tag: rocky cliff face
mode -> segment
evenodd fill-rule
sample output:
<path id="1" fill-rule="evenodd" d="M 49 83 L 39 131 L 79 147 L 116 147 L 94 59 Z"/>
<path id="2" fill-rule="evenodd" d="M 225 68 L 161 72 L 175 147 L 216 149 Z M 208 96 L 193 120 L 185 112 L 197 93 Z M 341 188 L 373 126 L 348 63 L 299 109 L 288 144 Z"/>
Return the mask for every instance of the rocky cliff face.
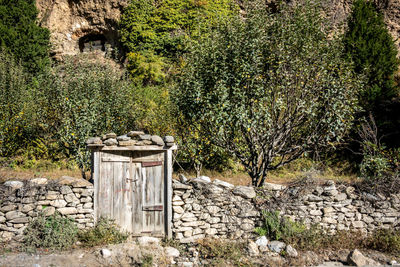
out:
<path id="1" fill-rule="evenodd" d="M 51 32 L 51 40 L 55 56 L 66 55 L 74 55 L 84 51 L 93 50 L 101 50 L 107 52 L 107 47 L 118 47 L 118 42 L 117 25 L 121 15 L 122 9 L 129 4 L 129 0 L 37 0 L 37 6 L 39 10 L 39 20 L 42 26 L 49 28 Z M 396 41 L 396 44 L 400 52 L 400 0 L 375 0 L 385 16 L 385 20 L 388 26 L 390 32 Z M 345 22 L 347 17 L 351 10 L 351 5 L 354 0 L 325 0 L 327 20 L 331 20 L 339 27 Z M 269 4 L 277 0 L 267 0 Z"/>
<path id="2" fill-rule="evenodd" d="M 105 51 L 108 46 L 112 47 L 117 45 L 117 25 L 123 8 L 128 4 L 129 0 L 37 0 L 36 2 L 39 12 L 39 21 L 41 25 L 48 28 L 51 32 L 51 42 L 53 46 L 53 51 L 55 56 L 68 55 L 75 55 L 86 50 L 100 50 Z"/>

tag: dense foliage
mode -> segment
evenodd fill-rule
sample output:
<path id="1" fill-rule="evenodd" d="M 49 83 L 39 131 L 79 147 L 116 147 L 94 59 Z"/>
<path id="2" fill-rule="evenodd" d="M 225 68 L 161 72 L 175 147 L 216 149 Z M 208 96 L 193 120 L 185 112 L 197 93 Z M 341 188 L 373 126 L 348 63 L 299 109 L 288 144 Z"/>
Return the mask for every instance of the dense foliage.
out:
<path id="1" fill-rule="evenodd" d="M 42 70 L 49 65 L 50 61 L 48 57 L 50 31 L 37 25 L 37 11 L 34 0 L 0 0 L 0 46 L 4 48 L 15 56 L 17 60 L 21 60 L 23 66 L 28 70 L 32 72 L 36 72 Z"/>
<path id="2" fill-rule="evenodd" d="M 0 82 L 1 86 L 0 95 L 0 156 L 9 156 L 13 155 L 22 148 L 24 148 L 27 144 L 36 130 L 33 122 L 35 106 L 32 100 L 33 96 L 28 83 L 29 76 L 25 73 L 23 67 L 14 58 L 14 57 L 4 50 L 0 48 Z"/>
<path id="3" fill-rule="evenodd" d="M 342 57 L 343 50 L 341 40 L 335 36 L 329 39 L 319 8 L 308 4 L 284 7 L 281 12 L 272 14 L 268 12 L 260 1 L 254 1 L 248 6 L 246 19 L 233 19 L 226 23 L 222 23 L 214 32 L 193 46 L 192 52 L 187 58 L 187 63 L 183 69 L 182 75 L 174 97 L 180 110 L 187 120 L 194 124 L 198 123 L 211 142 L 235 155 L 245 167 L 255 186 L 262 186 L 268 171 L 288 163 L 309 151 L 335 144 L 347 131 L 351 125 L 355 105 L 356 92 L 361 88 L 349 65 Z"/>
<path id="4" fill-rule="evenodd" d="M 59 250 L 71 248 L 77 240 L 78 230 L 72 219 L 62 217 L 59 213 L 55 213 L 55 214 L 47 217 L 43 214 L 41 214 L 35 219 L 28 224 L 24 231 L 24 244 L 26 248 L 30 250 L 38 248 L 47 248 Z"/>
<path id="5" fill-rule="evenodd" d="M 239 10 L 232 0 L 212 0 L 208 1 L 190 0 L 165 0 L 159 1 L 133 0 L 125 10 L 121 19 L 120 28 L 121 42 L 126 50 L 129 63 L 128 67 L 133 76 L 136 80 L 145 84 L 162 82 L 168 70 L 166 63 L 177 62 L 177 58 L 185 49 L 185 41 L 191 38 L 197 38 L 201 33 L 205 26 L 211 24 L 216 24 L 221 17 L 227 17 L 231 16 Z"/>
<path id="6" fill-rule="evenodd" d="M 351 59 L 354 63 L 355 71 L 359 73 L 363 73 L 367 76 L 368 82 L 366 88 L 362 93 L 362 103 L 365 108 L 371 110 L 376 106 L 377 102 L 385 99 L 389 99 L 396 95 L 397 86 L 395 88 L 394 75 L 400 65 L 397 56 L 397 51 L 393 39 L 389 33 L 384 22 L 382 14 L 377 11 L 373 1 L 359 0 L 354 2 L 352 12 L 348 21 L 348 29 L 344 39 L 346 51 Z"/>
<path id="7" fill-rule="evenodd" d="M 49 115 L 57 120 L 56 134 L 57 138 L 68 154 L 75 159 L 81 169 L 85 170 L 88 168 L 89 152 L 86 147 L 85 141 L 91 136 L 98 136 L 109 131 L 114 131 L 118 133 L 126 132 L 133 124 L 132 101 L 133 97 L 130 83 L 121 71 L 115 69 L 109 64 L 96 61 L 94 62 L 88 57 L 66 59 L 65 63 L 54 68 L 54 74 L 50 78 L 53 82 L 48 86 L 45 93 L 48 103 L 52 102 L 54 110 Z"/>

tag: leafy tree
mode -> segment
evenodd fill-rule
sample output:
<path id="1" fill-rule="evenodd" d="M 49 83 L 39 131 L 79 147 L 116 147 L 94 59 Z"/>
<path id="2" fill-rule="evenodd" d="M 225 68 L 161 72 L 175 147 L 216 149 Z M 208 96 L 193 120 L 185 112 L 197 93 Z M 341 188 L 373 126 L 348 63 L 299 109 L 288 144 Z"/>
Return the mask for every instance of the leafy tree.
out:
<path id="1" fill-rule="evenodd" d="M 352 71 L 352 67 L 343 58 L 343 49 L 342 40 L 336 36 L 330 37 L 321 17 L 319 7 L 309 4 L 301 4 L 285 7 L 278 13 L 271 14 L 265 8 L 263 1 L 253 0 L 245 7 L 246 19 L 236 18 L 220 25 L 208 36 L 193 45 L 182 72 L 182 76 L 173 96 L 180 111 L 187 120 L 194 125 L 199 124 L 203 133 L 208 135 L 211 142 L 235 155 L 244 166 L 251 177 L 254 186 L 263 186 L 268 172 L 296 159 L 306 152 L 331 146 L 338 142 L 350 127 L 356 105 L 355 92 L 361 87 Z"/>
<path id="2" fill-rule="evenodd" d="M 54 81 L 45 88 L 43 93 L 48 97 L 48 102 L 47 107 L 51 102 L 53 109 L 46 110 L 53 113 L 46 115 L 48 123 L 52 120 L 56 120 L 53 124 L 55 129 L 54 133 L 64 149 L 67 155 L 73 158 L 81 169 L 83 176 L 89 165 L 89 154 L 85 143 L 88 138 L 92 136 L 99 136 L 109 131 L 113 131 L 117 133 L 127 132 L 128 127 L 133 127 L 132 104 L 132 92 L 130 83 L 120 71 L 114 68 L 108 63 L 96 61 L 87 56 L 83 56 L 80 58 L 67 58 L 64 64 L 59 65 L 53 70 L 54 74 L 50 79 Z"/>
<path id="3" fill-rule="evenodd" d="M 0 0 L 0 46 L 5 48 L 14 55 L 17 59 L 22 61 L 23 66 L 29 71 L 36 72 L 42 70 L 45 66 L 49 65 L 49 60 L 48 56 L 49 48 L 49 39 L 50 35 L 49 30 L 41 27 L 36 24 L 37 16 L 38 13 L 35 4 L 35 0 Z"/>
<path id="4" fill-rule="evenodd" d="M 26 110 L 28 99 L 30 98 L 27 86 L 27 76 L 23 69 L 23 67 L 15 61 L 14 57 L 2 49 L 0 49 L 0 120 L 0 156 L 7 156 L 14 153 L 23 146 L 26 127 L 29 125 L 30 120 L 26 116 Z"/>
<path id="5" fill-rule="evenodd" d="M 228 17 L 234 14 L 238 11 L 237 7 L 232 0 L 211 0 L 207 1 L 195 0 L 164 0 L 158 1 L 136 0 L 132 0 L 130 5 L 125 9 L 121 19 L 120 28 L 121 42 L 127 52 L 127 56 L 129 63 L 128 68 L 134 78 L 139 78 L 143 77 L 143 84 L 160 83 L 165 76 L 166 68 L 168 62 L 175 62 L 179 55 L 183 53 L 185 49 L 185 40 L 198 37 L 207 24 L 215 24 L 220 17 Z"/>
<path id="6" fill-rule="evenodd" d="M 362 92 L 361 103 L 366 110 L 377 110 L 377 102 L 391 98 L 396 95 L 397 88 L 394 81 L 394 75 L 399 66 L 399 60 L 396 58 L 397 52 L 394 42 L 386 27 L 382 14 L 378 12 L 373 2 L 365 0 L 356 0 L 353 4 L 352 12 L 348 20 L 348 29 L 345 35 L 344 41 L 347 54 L 353 61 L 356 72 L 365 74 L 367 78 L 367 84 L 366 89 Z"/>

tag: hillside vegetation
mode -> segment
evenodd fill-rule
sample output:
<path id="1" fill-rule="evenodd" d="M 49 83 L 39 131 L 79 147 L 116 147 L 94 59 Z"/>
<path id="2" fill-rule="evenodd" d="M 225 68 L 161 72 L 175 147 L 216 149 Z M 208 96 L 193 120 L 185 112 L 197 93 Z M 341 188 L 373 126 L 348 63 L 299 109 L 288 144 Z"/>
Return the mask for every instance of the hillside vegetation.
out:
<path id="1" fill-rule="evenodd" d="M 383 22 L 382 16 L 372 2 L 356 0 L 344 34 L 334 32 L 322 15 L 319 3 L 280 4 L 271 9 L 258 0 L 250 0 L 240 4 L 233 0 L 168 0 L 156 1 L 132 0 L 123 12 L 119 27 L 120 40 L 126 64 L 117 65 L 110 59 L 97 60 L 95 54 L 85 54 L 72 58 L 65 57 L 62 62 L 52 62 L 49 55 L 49 31 L 37 25 L 34 1 L 18 0 L 14 5 L 5 0 L 0 0 L 0 148 L 1 164 L 5 167 L 79 168 L 85 174 L 89 166 L 89 156 L 84 143 L 87 138 L 109 132 L 123 133 L 131 129 L 141 129 L 152 134 L 175 135 L 180 148 L 176 158 L 176 167 L 199 174 L 205 169 L 221 171 L 243 169 L 250 175 L 253 185 L 261 187 L 268 178 L 268 173 L 299 159 L 312 159 L 327 165 L 337 162 L 351 166 L 350 171 L 361 176 L 373 184 L 379 181 L 391 182 L 399 176 L 399 106 L 400 100 L 396 74 L 399 66 L 394 43 Z"/>

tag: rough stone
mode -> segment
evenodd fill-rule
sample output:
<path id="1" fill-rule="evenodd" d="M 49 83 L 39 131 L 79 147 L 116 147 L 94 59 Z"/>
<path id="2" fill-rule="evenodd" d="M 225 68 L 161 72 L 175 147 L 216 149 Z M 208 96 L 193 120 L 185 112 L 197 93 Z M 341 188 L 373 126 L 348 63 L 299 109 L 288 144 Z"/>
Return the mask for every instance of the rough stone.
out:
<path id="1" fill-rule="evenodd" d="M 59 208 L 62 208 L 66 206 L 67 204 L 68 203 L 64 200 L 59 199 L 52 201 L 51 204 L 53 207 Z"/>
<path id="2" fill-rule="evenodd" d="M 62 215 L 66 215 L 75 214 L 77 213 L 77 209 L 74 207 L 61 207 L 63 208 L 59 208 L 56 210 L 62 214 Z"/>
<path id="3" fill-rule="evenodd" d="M 101 249 L 101 254 L 103 257 L 104 258 L 108 258 L 112 256 L 112 254 L 110 250 L 105 248 Z"/>
<path id="4" fill-rule="evenodd" d="M 3 212 L 7 212 L 12 211 L 17 209 L 17 205 L 13 204 L 9 204 L 11 205 L 7 205 L 0 208 L 0 211 Z"/>
<path id="5" fill-rule="evenodd" d="M 287 245 L 286 248 L 286 254 L 290 257 L 298 257 L 298 253 L 297 250 L 290 245 Z"/>
<path id="6" fill-rule="evenodd" d="M 235 187 L 234 185 L 227 182 L 216 179 L 213 181 L 213 185 L 214 184 L 221 187 L 229 189 L 233 189 Z"/>
<path id="7" fill-rule="evenodd" d="M 137 141 L 135 140 L 128 140 L 126 141 L 120 141 L 118 142 L 119 146 L 123 146 L 124 147 L 129 146 L 133 146 L 137 144 Z"/>
<path id="8" fill-rule="evenodd" d="M 272 183 L 265 183 L 263 187 L 268 190 L 276 191 L 280 191 L 286 189 L 286 186 Z"/>
<path id="9" fill-rule="evenodd" d="M 249 241 L 248 246 L 248 251 L 250 256 L 253 257 L 258 256 L 260 254 L 257 244 L 252 241 Z"/>
<path id="10" fill-rule="evenodd" d="M 100 137 L 91 137 L 87 139 L 86 144 L 89 145 L 95 145 L 102 144 L 102 141 Z"/>
<path id="11" fill-rule="evenodd" d="M 131 137 L 130 137 L 126 135 L 123 135 L 119 136 L 116 138 L 118 142 L 119 141 L 127 141 L 131 140 Z"/>
<path id="12" fill-rule="evenodd" d="M 349 254 L 347 263 L 356 266 L 376 266 L 379 264 L 373 260 L 364 256 L 359 250 L 355 249 Z"/>
<path id="13" fill-rule="evenodd" d="M 40 185 L 44 185 L 48 183 L 48 179 L 46 178 L 33 178 L 35 179 L 31 179 L 30 182 L 32 184 Z"/>
<path id="14" fill-rule="evenodd" d="M 205 176 L 199 176 L 199 177 L 192 179 L 191 182 L 195 183 L 206 184 L 211 182 L 211 179 L 209 177 Z"/>
<path id="15" fill-rule="evenodd" d="M 278 241 L 271 241 L 268 245 L 268 247 L 272 252 L 281 253 L 282 250 L 285 249 L 286 245 L 284 242 Z"/>
<path id="16" fill-rule="evenodd" d="M 22 188 L 24 185 L 24 183 L 20 181 L 6 181 L 3 185 L 10 188 L 10 189 L 14 190 Z"/>
<path id="17" fill-rule="evenodd" d="M 106 139 L 114 139 L 118 136 L 114 133 L 112 131 L 111 133 L 107 133 L 105 136 Z"/>
<path id="18" fill-rule="evenodd" d="M 173 136 L 165 136 L 163 140 L 164 140 L 165 143 L 174 143 L 175 141 Z"/>
<path id="19" fill-rule="evenodd" d="M 143 135 L 139 135 L 139 140 L 144 140 L 151 141 L 151 135 L 147 134 L 141 134 Z"/>
<path id="20" fill-rule="evenodd" d="M 43 209 L 43 212 L 44 216 L 50 216 L 54 214 L 56 209 L 53 207 L 45 207 L 47 208 Z"/>
<path id="21" fill-rule="evenodd" d="M 173 257 L 173 258 L 181 256 L 180 255 L 180 254 L 179 250 L 173 247 L 165 247 L 164 250 L 166 256 L 169 257 Z"/>
<path id="22" fill-rule="evenodd" d="M 131 131 L 126 135 L 132 138 L 135 138 L 140 136 L 141 135 L 142 135 L 146 134 L 142 131 Z"/>
<path id="23" fill-rule="evenodd" d="M 104 143 L 106 146 L 116 146 L 118 145 L 118 141 L 114 138 L 112 138 L 105 140 Z"/>
<path id="24" fill-rule="evenodd" d="M 154 145 L 163 146 L 165 145 L 163 140 L 160 136 L 154 135 L 152 137 L 151 135 L 151 140 Z"/>
<path id="25" fill-rule="evenodd" d="M 5 216 L 8 221 L 18 218 L 23 217 L 25 217 L 25 214 L 19 211 L 10 211 L 6 213 Z"/>
<path id="26" fill-rule="evenodd" d="M 62 185 L 71 185 L 75 188 L 93 188 L 93 184 L 92 184 L 86 180 L 85 180 L 81 178 L 77 178 L 68 176 L 62 176 L 60 179 L 56 180 L 56 182 Z"/>
<path id="27" fill-rule="evenodd" d="M 255 191 L 253 187 L 239 186 L 238 186 L 233 190 L 233 194 L 240 196 L 244 198 L 251 199 L 255 197 L 256 195 Z"/>
<path id="28" fill-rule="evenodd" d="M 137 240 L 139 244 L 139 245 L 146 246 L 159 245 L 160 241 L 158 238 L 147 236 L 141 236 L 143 237 L 139 237 Z"/>
<path id="29" fill-rule="evenodd" d="M 264 246 L 264 247 L 268 245 L 269 241 L 266 237 L 267 236 L 262 236 L 258 238 L 257 239 L 255 243 L 259 246 Z"/>

